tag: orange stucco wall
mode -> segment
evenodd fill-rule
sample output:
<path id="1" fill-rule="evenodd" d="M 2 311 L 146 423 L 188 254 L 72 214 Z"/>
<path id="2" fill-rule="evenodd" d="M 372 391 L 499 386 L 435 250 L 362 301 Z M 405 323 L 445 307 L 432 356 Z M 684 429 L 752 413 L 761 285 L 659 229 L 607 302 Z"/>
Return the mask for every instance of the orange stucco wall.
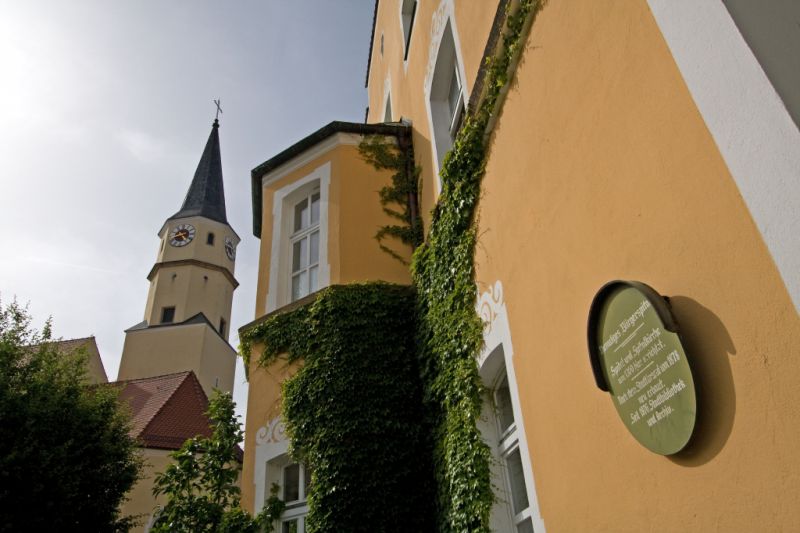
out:
<path id="1" fill-rule="evenodd" d="M 381 250 L 374 236 L 380 225 L 397 223 L 382 211 L 378 194 L 380 188 L 390 183 L 391 175 L 389 171 L 377 171 L 361 159 L 356 144 L 339 144 L 267 185 L 263 193 L 263 216 L 256 309 L 256 317 L 264 316 L 268 294 L 270 269 L 274 268 L 275 260 L 271 257 L 273 226 L 273 203 L 275 192 L 307 176 L 323 165 L 330 163 L 330 183 L 328 213 L 328 255 L 331 271 L 331 285 L 376 280 L 405 284 L 411 284 L 409 268 Z M 255 494 L 254 479 L 257 439 L 261 428 L 280 414 L 280 385 L 292 369 L 280 360 L 268 368 L 261 368 L 256 364 L 262 351 L 260 345 L 253 348 L 249 374 L 249 385 L 242 487 L 242 505 L 253 511 Z M 411 253 L 410 247 L 394 244 L 390 240 L 385 243 L 409 261 Z"/>
<path id="2" fill-rule="evenodd" d="M 375 30 L 375 42 L 372 52 L 368 86 L 369 106 L 368 123 L 382 122 L 384 117 L 383 97 L 386 81 L 390 80 L 393 120 L 398 121 L 402 117 L 412 119 L 413 139 L 416 161 L 422 171 L 421 211 L 427 228 L 438 191 L 434 161 L 436 157 L 431 148 L 431 131 L 427 116 L 425 97 L 423 91 L 429 59 L 436 56 L 438 42 L 432 42 L 432 34 L 446 21 L 449 12 L 446 3 L 433 0 L 423 0 L 418 3 L 407 62 L 403 61 L 403 43 L 399 5 L 394 1 L 379 1 Z M 461 45 L 460 52 L 466 75 L 466 88 L 471 91 L 475 81 L 497 7 L 496 1 L 454 1 L 452 15 L 455 19 L 454 24 Z M 384 53 L 380 52 L 380 35 L 384 34 Z"/>
<path id="3" fill-rule="evenodd" d="M 264 187 L 262 201 L 262 228 L 256 303 L 256 317 L 264 314 L 268 295 L 270 271 L 275 265 L 272 257 L 273 207 L 275 192 L 307 176 L 322 165 L 330 164 L 330 195 L 328 209 L 328 254 L 331 284 L 346 283 L 358 281 L 381 280 L 398 283 L 410 284 L 410 275 L 407 267 L 381 250 L 373 236 L 382 225 L 397 223 L 382 211 L 378 194 L 380 188 L 390 183 L 391 175 L 389 171 L 378 171 L 363 161 L 355 144 L 341 144 L 311 160 Z M 406 259 L 410 259 L 411 249 L 389 238 L 385 243 Z"/>
<path id="4" fill-rule="evenodd" d="M 787 531 L 800 529 L 800 478 L 798 474 L 800 427 L 797 350 L 800 339 L 800 321 L 768 251 L 690 95 L 645 2 L 560 0 L 548 3 L 536 21 L 494 135 L 481 198 L 477 280 L 481 290 L 499 278 L 503 284 L 515 354 L 514 362 L 525 426 L 542 514 L 548 531 L 700 531 Z M 601 285 L 612 279 L 642 280 L 670 298 L 701 388 L 700 418 L 695 444 L 673 459 L 650 453 L 630 436 L 607 395 L 595 387 L 586 351 L 586 322 L 590 301 Z"/>
<path id="5" fill-rule="evenodd" d="M 503 285 L 514 350 L 514 365 L 539 504 L 548 531 L 799 531 L 800 461 L 800 397 L 796 385 L 800 372 L 795 356 L 800 339 L 800 321 L 771 256 L 685 84 L 645 0 L 627 2 L 556 0 L 547 3 L 534 24 L 491 142 L 480 207 L 476 281 L 481 292 L 499 279 Z M 694 442 L 682 453 L 669 459 L 649 452 L 635 441 L 619 418 L 608 395 L 595 387 L 586 349 L 586 323 L 591 298 L 605 282 L 615 279 L 642 280 L 670 298 L 699 384 L 700 415 Z M 430 51 L 432 23 L 448 0 L 420 2 L 407 66 L 403 62 L 396 2 L 379 2 L 369 82 L 370 123 L 383 120 L 384 85 L 390 80 L 394 120 L 403 116 L 413 122 L 415 155 L 423 170 L 423 212 L 428 213 L 435 199 L 431 143 L 423 89 Z M 497 3 L 453 0 L 468 89 L 472 89 Z M 384 33 L 384 54 L 377 44 Z"/>
<path id="6" fill-rule="evenodd" d="M 259 432 L 267 423 L 280 415 L 281 383 L 295 371 L 296 367 L 280 359 L 268 367 L 264 368 L 258 365 L 258 358 L 263 348 L 259 345 L 255 345 L 249 371 L 249 391 L 243 465 L 241 481 L 241 505 L 249 512 L 254 513 L 256 443 L 260 437 Z"/>

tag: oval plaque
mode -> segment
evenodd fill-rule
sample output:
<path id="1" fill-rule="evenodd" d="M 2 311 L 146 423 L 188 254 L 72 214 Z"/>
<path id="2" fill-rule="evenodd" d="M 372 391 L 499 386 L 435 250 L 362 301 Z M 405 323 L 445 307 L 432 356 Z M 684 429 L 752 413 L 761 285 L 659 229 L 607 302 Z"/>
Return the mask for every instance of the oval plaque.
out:
<path id="1" fill-rule="evenodd" d="M 628 281 L 614 281 L 602 287 L 593 300 L 589 316 L 588 338 L 590 357 L 598 387 L 610 393 L 614 404 L 623 422 L 635 438 L 645 447 L 658 454 L 669 455 L 679 452 L 688 444 L 696 423 L 696 393 L 690 366 L 667 301 L 646 284 Z"/>

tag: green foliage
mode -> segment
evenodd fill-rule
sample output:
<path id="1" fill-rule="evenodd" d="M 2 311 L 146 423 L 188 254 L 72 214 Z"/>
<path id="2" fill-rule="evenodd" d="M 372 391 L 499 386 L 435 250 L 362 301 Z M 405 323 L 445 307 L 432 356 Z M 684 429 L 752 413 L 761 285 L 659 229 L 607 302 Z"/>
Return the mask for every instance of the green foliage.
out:
<path id="1" fill-rule="evenodd" d="M 272 526 L 281 516 L 286 507 L 285 503 L 278 495 L 281 487 L 276 483 L 273 483 L 270 489 L 270 495 L 267 499 L 262 513 L 263 517 L 262 521 L 267 527 L 267 533 L 272 531 Z"/>
<path id="2" fill-rule="evenodd" d="M 482 345 L 482 325 L 475 309 L 476 300 L 474 256 L 477 237 L 475 219 L 485 167 L 487 133 L 510 79 L 511 66 L 523 46 L 523 29 L 542 7 L 542 1 L 521 0 L 516 12 L 508 15 L 505 31 L 497 54 L 487 61 L 484 91 L 477 106 L 467 117 L 441 169 L 442 189 L 425 244 L 409 227 L 409 210 L 386 212 L 407 224 L 378 234 L 378 239 L 391 234 L 417 246 L 411 265 L 417 298 L 409 292 L 395 303 L 387 285 L 360 285 L 326 289 L 313 304 L 267 318 L 242 335 L 242 351 L 247 362 L 253 343 L 264 343 L 260 365 L 269 365 L 285 352 L 289 362 L 304 360 L 302 368 L 284 384 L 283 414 L 296 459 L 308 462 L 314 470 L 310 500 L 309 531 L 401 531 L 488 532 L 490 512 L 494 499 L 490 478 L 490 453 L 477 427 L 483 389 L 476 362 Z M 361 142 L 361 155 L 378 169 L 396 169 L 393 185 L 380 193 L 383 206 L 394 202 L 402 206 L 406 193 L 417 188 L 418 170 L 412 178 L 403 169 L 414 168 L 382 140 L 373 138 Z M 416 343 L 417 367 L 407 355 L 412 327 Z M 426 504 L 432 496 L 436 509 L 430 510 Z M 422 410 L 418 409 L 418 394 L 422 394 Z"/>
<path id="3" fill-rule="evenodd" d="M 375 236 L 382 250 L 403 263 L 408 264 L 403 258 L 383 243 L 384 238 L 393 237 L 414 249 L 423 242 L 423 225 L 417 209 L 420 168 L 414 166 L 413 153 L 408 150 L 401 150 L 396 144 L 386 141 L 385 136 L 373 135 L 364 138 L 359 145 L 359 152 L 364 160 L 378 170 L 392 170 L 391 184 L 381 188 L 379 192 L 380 201 L 386 214 L 398 220 L 400 224 L 381 226 Z M 400 207 L 389 207 L 393 205 Z"/>
<path id="4" fill-rule="evenodd" d="M 241 467 L 237 455 L 237 447 L 244 434 L 235 418 L 235 405 L 229 393 L 215 392 L 209 403 L 208 415 L 212 422 L 212 437 L 200 436 L 187 440 L 180 449 L 170 454 L 173 461 L 164 472 L 156 476 L 153 493 L 157 495 L 165 494 L 169 498 L 164 507 L 158 510 L 157 519 L 151 531 L 159 533 L 176 532 L 255 533 L 261 531 L 263 516 L 252 517 L 240 507 L 240 493 L 238 478 Z"/>
<path id="5" fill-rule="evenodd" d="M 0 308 L 0 487 L 1 531 L 127 531 L 133 524 L 133 518 L 119 516 L 118 509 L 126 493 L 138 478 L 140 465 L 135 442 L 129 435 L 129 419 L 126 410 L 119 405 L 116 390 L 106 386 L 89 386 L 86 381 L 86 352 L 60 353 L 52 341 L 49 320 L 40 334 L 33 329 L 27 310 L 14 302 Z"/>
<path id="6" fill-rule="evenodd" d="M 294 459 L 308 464 L 312 469 L 307 526 L 308 532 L 400 532 L 432 530 L 432 492 L 428 445 L 422 424 L 419 375 L 414 354 L 414 292 L 411 288 L 383 283 L 368 283 L 329 287 L 321 291 L 313 303 L 289 312 L 272 316 L 242 335 L 243 346 L 262 342 L 265 346 L 260 365 L 270 365 L 285 353 L 288 361 L 303 361 L 302 367 L 283 385 L 283 413 Z"/>
<path id="7" fill-rule="evenodd" d="M 437 489 L 437 531 L 470 532 L 489 531 L 489 517 L 494 498 L 491 487 L 489 462 L 490 453 L 476 425 L 481 412 L 481 382 L 476 362 L 482 345 L 482 325 L 475 309 L 476 301 L 474 255 L 476 241 L 475 216 L 486 159 L 486 130 L 502 89 L 508 82 L 509 66 L 522 45 L 521 38 L 523 27 L 528 15 L 540 5 L 532 0 L 522 0 L 516 14 L 509 16 L 499 55 L 488 63 L 484 94 L 475 112 L 467 116 L 451 151 L 446 155 L 441 172 L 442 190 L 432 218 L 428 240 L 414 254 L 412 271 L 419 297 L 417 303 L 418 323 L 417 338 L 427 422 L 432 429 L 434 470 Z"/>

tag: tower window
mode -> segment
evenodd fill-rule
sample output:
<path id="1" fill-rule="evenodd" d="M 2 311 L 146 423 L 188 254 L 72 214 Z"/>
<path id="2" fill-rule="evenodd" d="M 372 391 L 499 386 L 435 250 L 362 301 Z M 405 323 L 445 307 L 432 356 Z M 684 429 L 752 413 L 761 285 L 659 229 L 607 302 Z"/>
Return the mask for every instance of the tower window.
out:
<path id="1" fill-rule="evenodd" d="M 224 318 L 220 318 L 219 327 L 219 332 L 221 336 L 225 336 L 225 334 L 226 322 Z"/>
<path id="2" fill-rule="evenodd" d="M 173 323 L 175 316 L 175 307 L 174 306 L 170 307 L 166 307 L 162 308 L 162 312 L 161 321 L 162 324 L 169 323 Z"/>
<path id="3" fill-rule="evenodd" d="M 214 233 L 209 232 L 207 236 L 207 245 L 214 245 L 214 241 L 215 237 Z"/>

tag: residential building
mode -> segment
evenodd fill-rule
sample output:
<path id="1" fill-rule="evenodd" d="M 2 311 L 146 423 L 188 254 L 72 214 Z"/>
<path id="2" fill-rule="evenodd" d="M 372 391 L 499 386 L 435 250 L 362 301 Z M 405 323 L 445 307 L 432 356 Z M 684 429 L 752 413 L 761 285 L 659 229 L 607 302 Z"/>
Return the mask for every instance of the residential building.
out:
<path id="1" fill-rule="evenodd" d="M 485 167 L 474 225 L 476 311 L 484 322 L 483 348 L 475 363 L 486 392 L 483 416 L 475 420 L 492 455 L 492 486 L 496 495 L 489 526 L 495 531 L 790 531 L 800 527 L 797 441 L 800 437 L 797 347 L 800 342 L 800 218 L 799 21 L 797 2 L 750 3 L 736 0 L 594 2 L 552 0 L 532 10 L 521 28 L 522 42 L 507 71 L 509 78 L 486 129 Z M 261 241 L 256 320 L 242 331 L 311 301 L 319 288 L 367 279 L 411 283 L 409 272 L 370 240 L 377 227 L 386 223 L 375 191 L 390 178 L 365 164 L 354 146 L 367 134 L 409 138 L 420 174 L 419 208 L 428 231 L 443 190 L 442 171 L 460 130 L 488 92 L 489 60 L 503 51 L 503 37 L 519 5 L 518 1 L 382 0 L 376 3 L 366 82 L 369 100 L 366 124 L 332 123 L 253 169 L 254 233 Z M 627 396 L 606 394 L 613 371 L 596 367 L 589 353 L 604 352 L 595 314 L 612 287 L 615 280 L 642 282 L 649 287 L 635 322 L 657 306 L 663 332 L 678 335 L 692 377 L 689 431 L 679 446 L 665 453 L 650 451 L 638 434 L 646 420 L 620 418 Z M 254 512 L 264 507 L 271 483 L 286 484 L 290 458 L 281 413 L 281 385 L 302 363 L 258 366 L 258 352 L 251 359 L 242 503 Z M 661 395 L 657 372 L 634 386 L 644 412 L 688 396 L 680 388 Z M 682 423 L 662 409 L 643 434 L 677 433 Z M 284 525 L 303 529 L 304 491 L 292 492 L 295 514 L 284 516 Z M 302 484 L 305 468 L 296 464 L 290 473 L 292 486 Z"/>

